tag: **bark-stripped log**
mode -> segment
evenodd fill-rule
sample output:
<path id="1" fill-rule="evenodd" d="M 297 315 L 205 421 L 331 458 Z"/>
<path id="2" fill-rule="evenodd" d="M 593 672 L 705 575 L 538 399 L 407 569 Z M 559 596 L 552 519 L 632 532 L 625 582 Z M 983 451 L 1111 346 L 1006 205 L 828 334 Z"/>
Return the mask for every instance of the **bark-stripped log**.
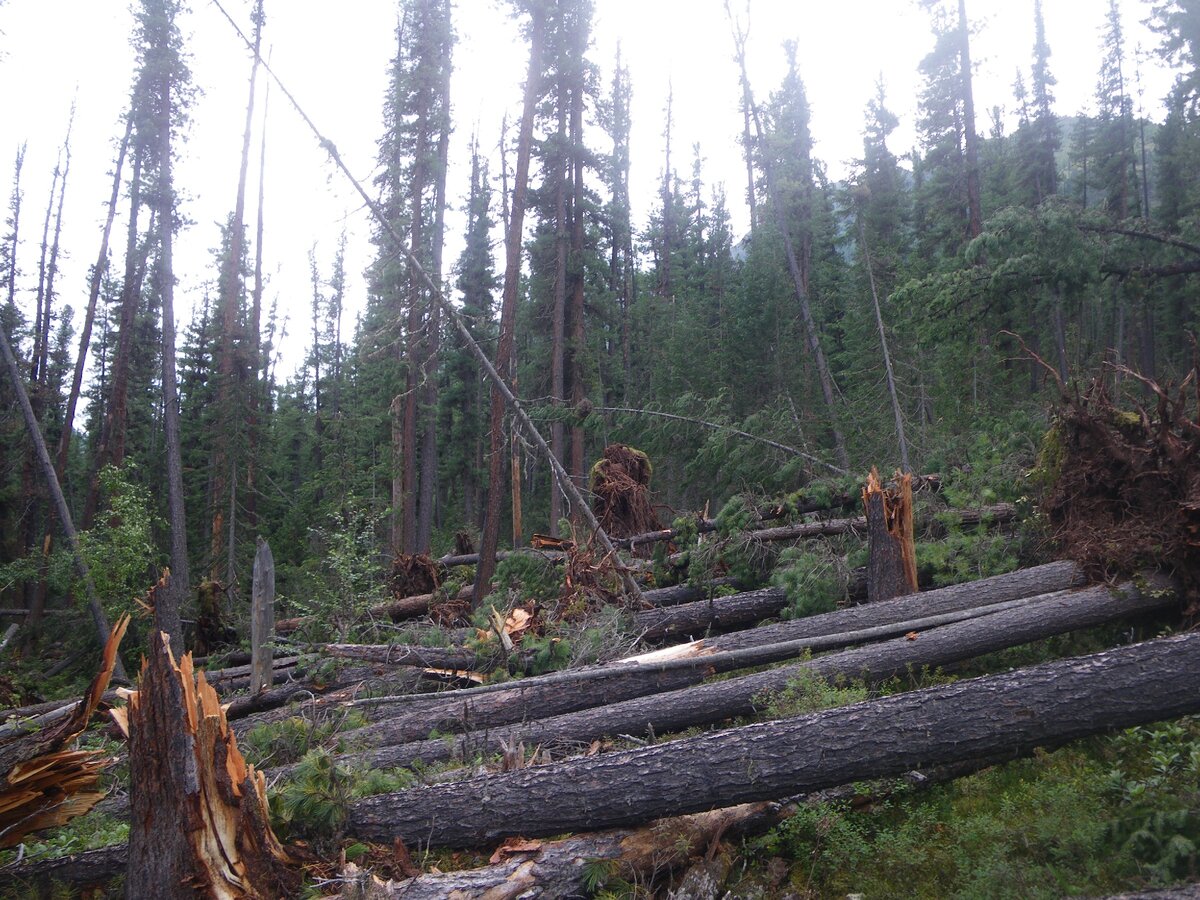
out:
<path id="1" fill-rule="evenodd" d="M 906 637 L 820 657 L 809 661 L 698 687 L 693 687 L 458 736 L 454 740 L 436 739 L 386 747 L 342 759 L 382 768 L 499 752 L 501 746 L 582 745 L 607 736 L 663 734 L 753 714 L 763 706 L 763 698 L 785 689 L 791 681 L 809 672 L 827 678 L 862 678 L 873 681 L 925 667 L 935 667 L 1061 633 L 1163 608 L 1176 602 L 1171 590 L 1140 590 L 1129 584 L 1117 593 L 1103 587 L 1052 596 L 978 618 L 921 632 L 916 638 Z"/>
<path id="2" fill-rule="evenodd" d="M 510 685 L 454 691 L 403 700 L 403 705 L 373 716 L 383 720 L 346 735 L 348 741 L 365 740 L 370 744 L 384 745 L 424 739 L 432 731 L 483 730 L 526 720 L 548 717 L 682 688 L 702 681 L 704 672 L 661 672 L 650 668 L 629 672 L 627 659 L 606 666 L 521 679 Z M 738 649 L 839 634 L 1038 595 L 1040 586 L 1047 593 L 1081 583 L 1083 573 L 1072 563 L 1052 563 L 1040 567 L 939 590 L 893 602 L 839 611 L 781 624 L 792 627 L 784 631 L 778 626 L 768 626 L 703 641 L 704 652 Z M 573 690 L 568 682 L 580 675 L 593 683 L 585 690 Z M 728 646 L 732 637 L 737 639 L 735 646 Z"/>
<path id="3" fill-rule="evenodd" d="M 197 896 L 267 898 L 290 895 L 298 885 L 298 875 L 288 867 L 294 860 L 277 841 L 269 825 L 264 777 L 245 762 L 230 731 L 216 694 L 202 672 L 194 676 L 189 654 L 176 666 L 167 635 L 158 630 L 150 638 L 149 658 L 144 662 L 138 691 L 130 696 L 128 722 L 132 813 L 126 887 L 128 897 L 192 898 Z"/>
<path id="4" fill-rule="evenodd" d="M 1022 753 L 1097 733 L 1200 712 L 1200 668 L 1193 663 L 1200 650 L 1200 634 L 1187 634 L 1078 658 L 879 699 L 791 719 L 758 724 L 651 747 L 362 799 L 350 805 L 349 831 L 363 838 L 389 841 L 399 836 L 410 846 L 481 846 L 516 833 L 531 839 L 581 828 L 611 828 L 802 792 L 1003 751 Z"/>

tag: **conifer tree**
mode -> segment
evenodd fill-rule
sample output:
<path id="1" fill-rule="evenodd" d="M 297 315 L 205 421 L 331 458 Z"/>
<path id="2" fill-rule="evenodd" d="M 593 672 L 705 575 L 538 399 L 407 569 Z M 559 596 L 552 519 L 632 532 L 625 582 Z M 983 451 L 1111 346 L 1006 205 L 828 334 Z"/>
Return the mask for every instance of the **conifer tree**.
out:
<path id="1" fill-rule="evenodd" d="M 438 282 L 445 192 L 444 177 L 450 125 L 449 82 L 453 37 L 448 0 L 403 0 L 397 31 L 397 53 L 392 62 L 384 110 L 385 132 L 379 143 L 382 172 L 377 181 L 382 193 L 382 206 L 397 232 L 406 234 L 412 251 Z M 433 502 L 436 466 L 419 466 L 418 434 L 431 434 L 420 424 L 437 412 L 426 405 L 437 398 L 426 389 L 427 379 L 433 379 L 438 320 L 418 273 L 395 261 L 395 249 L 382 233 L 376 239 L 381 251 L 375 289 L 393 321 L 405 323 L 396 343 L 405 375 L 403 387 L 395 392 L 397 411 L 394 458 L 400 469 L 394 473 L 392 542 L 399 553 L 426 550 Z"/>

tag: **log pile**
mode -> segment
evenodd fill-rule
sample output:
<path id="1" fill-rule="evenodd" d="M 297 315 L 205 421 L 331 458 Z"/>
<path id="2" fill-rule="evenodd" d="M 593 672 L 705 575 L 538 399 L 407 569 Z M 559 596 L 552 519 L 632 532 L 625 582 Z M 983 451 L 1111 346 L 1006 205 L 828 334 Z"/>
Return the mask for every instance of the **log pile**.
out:
<path id="1" fill-rule="evenodd" d="M 358 661 L 317 697 L 298 681 L 234 700 L 229 713 L 243 716 L 240 728 L 303 712 L 314 716 L 353 709 L 370 724 L 339 735 L 347 750 L 331 760 L 333 771 L 459 766 L 406 791 L 344 801 L 347 836 L 393 850 L 398 864 L 371 872 L 339 866 L 343 897 L 572 896 L 588 891 L 588 861 L 607 861 L 614 873 L 651 882 L 672 871 L 674 897 L 715 895 L 732 861 L 722 841 L 776 824 L 810 793 L 934 766 L 951 778 L 992 762 L 1110 730 L 1200 712 L 1200 635 L 1185 635 L 780 719 L 778 697 L 798 685 L 852 680 L 867 687 L 911 672 L 952 667 L 992 652 L 1073 631 L 1172 613 L 1190 584 L 1153 575 L 1084 588 L 1091 561 L 1083 556 L 943 589 L 915 593 L 911 492 L 902 476 L 886 489 L 875 475 L 864 493 L 865 517 L 789 524 L 752 533 L 753 541 L 796 540 L 830 533 L 872 533 L 872 559 L 867 578 L 875 602 L 790 621 L 770 622 L 788 603 L 784 590 L 768 588 L 717 598 L 687 587 L 645 592 L 650 608 L 626 613 L 643 651 L 613 662 L 461 690 L 417 693 L 421 670 L 521 670 L 534 651 L 495 641 L 496 652 L 406 645 L 325 645 L 307 650 Z M 155 639 L 129 708 L 132 830 L 128 852 L 113 849 L 77 868 L 80 875 L 124 863 L 132 895 L 173 896 L 170 885 L 211 895 L 278 896 L 296 889 L 298 854 L 280 845 L 268 823 L 264 775 L 244 762 L 212 682 L 234 691 L 248 679 L 248 666 L 195 675 L 189 656 L 176 662 L 161 637 Z M 420 872 L 407 851 L 428 848 L 494 849 L 490 866 L 462 872 Z M 1015 517 L 1011 505 L 963 515 L 964 524 Z M 359 692 L 370 677 L 390 679 L 392 695 L 366 698 Z M 294 770 L 282 766 L 265 774 L 283 784 Z M 295 656 L 276 659 L 276 674 L 292 671 Z M 895 546 L 876 553 L 876 532 Z M 302 708 L 284 705 L 298 695 L 307 697 Z M 423 559 L 413 571 L 437 571 Z"/>

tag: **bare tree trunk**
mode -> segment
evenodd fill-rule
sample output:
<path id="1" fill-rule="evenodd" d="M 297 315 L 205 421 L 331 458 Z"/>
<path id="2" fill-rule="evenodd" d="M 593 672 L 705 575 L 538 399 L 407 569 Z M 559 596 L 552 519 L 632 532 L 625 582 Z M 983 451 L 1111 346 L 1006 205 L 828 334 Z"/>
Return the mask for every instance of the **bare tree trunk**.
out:
<path id="1" fill-rule="evenodd" d="M 969 215 L 969 239 L 977 238 L 982 232 L 981 186 L 978 153 L 978 137 L 976 131 L 968 23 L 965 4 L 965 0 L 958 0 L 960 68 L 961 86 L 964 116 L 964 135 L 968 209 Z"/>
<path id="2" fill-rule="evenodd" d="M 130 197 L 126 241 L 124 275 L 121 292 L 121 306 L 116 349 L 110 366 L 108 400 L 97 447 L 83 513 L 82 526 L 86 531 L 93 524 L 99 503 L 99 471 L 107 464 L 119 465 L 123 461 L 129 372 L 132 352 L 134 323 L 141 298 L 141 284 L 148 246 L 139 251 L 138 223 L 141 206 L 141 189 L 144 149 L 137 146 L 135 142 L 129 191 Z M 139 103 L 136 95 L 132 102 Z"/>
<path id="3" fill-rule="evenodd" d="M 570 475 L 580 490 L 586 489 L 585 474 L 585 434 L 582 424 L 582 411 L 585 399 L 584 370 L 583 362 L 586 356 L 585 305 L 584 222 L 583 95 L 582 73 L 577 73 L 570 92 L 570 134 L 572 181 L 571 224 L 571 301 L 569 314 L 571 324 L 570 363 L 571 401 L 574 408 L 574 417 L 571 432 L 571 456 Z M 575 510 L 572 516 L 578 521 L 581 511 Z"/>
<path id="4" fill-rule="evenodd" d="M 26 427 L 45 478 L 74 559 L 76 571 L 83 582 L 88 599 L 88 608 L 102 645 L 107 643 L 111 632 L 107 618 L 98 600 L 88 566 L 81 550 L 70 512 L 22 379 L 20 369 L 4 329 L 0 327 L 0 350 L 24 416 Z M 116 663 L 116 673 L 124 680 L 127 676 L 118 656 Z"/>
<path id="5" fill-rule="evenodd" d="M 890 400 L 892 405 L 900 455 L 902 471 L 909 474 L 912 470 L 910 464 L 902 411 L 896 386 L 895 378 L 881 311 L 881 307 L 864 226 L 860 216 L 858 227 L 859 235 L 863 251 L 864 263 L 867 273 L 872 296 L 874 313 L 881 345 L 881 350 L 884 361 Z"/>
<path id="6" fill-rule="evenodd" d="M 122 172 L 132 132 L 133 117 L 131 112 L 127 117 L 125 133 L 120 144 L 114 171 L 112 188 L 99 251 L 91 274 L 87 307 L 81 332 L 71 387 L 68 395 L 62 432 L 57 450 L 56 471 L 61 481 L 68 461 L 73 431 L 73 422 L 78 403 L 96 310 L 104 274 L 107 269 L 109 244 L 119 196 Z"/>
<path id="7" fill-rule="evenodd" d="M 437 374 L 441 335 L 440 307 L 431 299 L 428 310 L 425 359 L 426 377 L 420 400 L 425 418 L 422 443 L 418 507 L 417 547 L 420 552 L 430 552 L 433 525 L 435 521 L 438 467 L 437 412 L 439 389 Z M 443 67 L 443 76 L 439 89 L 444 105 L 437 138 L 437 167 L 434 179 L 434 215 L 431 260 L 434 280 L 439 289 L 443 286 L 443 258 L 445 234 L 446 189 L 448 166 L 450 123 L 449 108 L 451 66 L 447 58 Z M 451 48 L 447 46 L 442 50 L 448 58 Z"/>
<path id="8" fill-rule="evenodd" d="M 244 503 L 247 527 L 254 528 L 257 524 L 257 505 L 258 493 L 256 483 L 260 406 L 266 387 L 266 366 L 264 362 L 261 331 L 262 303 L 264 288 L 263 262 L 264 211 L 268 108 L 270 93 L 270 83 L 268 81 L 264 98 L 260 150 L 255 245 L 254 284 L 251 300 L 250 325 L 251 360 L 249 371 L 244 366 L 243 373 L 249 378 L 247 429 L 247 457 L 245 482 L 246 490 Z"/>
<path id="9" fill-rule="evenodd" d="M 180 434 L 180 414 L 176 382 L 173 252 L 173 235 L 175 223 L 174 194 L 172 179 L 171 102 L 171 82 L 166 78 L 161 91 L 157 113 L 160 135 L 159 212 L 160 257 L 158 261 L 161 301 L 163 417 L 167 475 L 171 571 L 167 587 L 158 598 L 156 617 L 160 628 L 169 635 L 173 651 L 180 654 L 184 648 L 180 612 L 187 597 L 190 585 Z"/>
<path id="10" fill-rule="evenodd" d="M 401 504 L 401 536 L 400 553 L 411 554 L 417 552 L 417 422 L 422 386 L 421 378 L 429 376 L 424 370 L 425 356 L 421 331 L 429 326 L 428 315 L 422 323 L 422 293 L 420 276 L 410 268 L 408 275 L 408 302 L 405 351 L 406 385 L 402 401 L 401 432 L 400 436 L 402 459 L 400 498 L 392 498 Z M 423 200 L 426 176 L 427 132 L 423 126 L 417 133 L 411 182 L 409 189 L 410 245 L 413 254 L 419 258 L 422 251 L 424 216 Z"/>
<path id="11" fill-rule="evenodd" d="M 565 401 L 566 389 L 565 363 L 567 272 L 569 232 L 568 223 L 568 160 L 565 149 L 568 142 L 566 89 L 560 72 L 556 101 L 558 110 L 557 147 L 558 158 L 555 167 L 555 272 L 554 276 L 551 337 L 552 345 L 551 370 L 551 402 L 554 407 L 561 407 Z M 552 469 L 550 473 L 550 509 L 549 534 L 553 537 L 560 537 L 559 522 L 563 515 L 562 490 Z M 564 422 L 556 416 L 551 423 L 551 450 L 561 464 L 567 461 Z"/>
<path id="12" fill-rule="evenodd" d="M 498 347 L 495 363 L 497 373 L 509 373 L 514 357 L 515 317 L 521 265 L 521 252 L 534 119 L 537 103 L 545 25 L 542 11 L 531 9 L 530 56 L 520 128 L 509 223 L 506 238 L 506 265 L 501 310 Z M 498 544 L 504 473 L 503 423 L 505 398 L 497 385 L 491 390 L 489 474 L 487 504 L 480 552 L 481 560 L 476 573 L 473 607 L 478 607 L 489 594 Z"/>
<path id="13" fill-rule="evenodd" d="M 236 546 L 233 516 L 237 462 L 243 447 L 238 437 L 244 428 L 244 415 L 235 396 L 235 389 L 244 383 L 240 370 L 246 361 L 236 359 L 237 321 L 242 282 L 241 271 L 244 243 L 245 194 L 250 154 L 253 115 L 263 16 L 262 0 L 257 0 L 252 16 L 255 23 L 253 59 L 249 82 L 235 203 L 230 227 L 229 248 L 221 273 L 220 288 L 221 331 L 218 362 L 218 402 L 224 431 L 214 443 L 211 530 L 211 580 L 220 581 L 222 556 L 225 555 L 226 591 L 235 591 L 235 568 L 233 554 Z M 221 511 L 227 503 L 230 509 L 228 552 L 223 555 L 222 544 L 225 539 Z"/>
<path id="14" fill-rule="evenodd" d="M 837 422 L 837 409 L 834 380 L 821 346 L 818 326 L 813 316 L 808 296 L 808 280 L 796 253 L 774 178 L 774 167 L 768 154 L 763 152 L 762 157 L 770 203 L 775 215 L 777 227 L 783 241 L 789 271 L 800 310 L 810 351 L 813 356 L 824 401 L 830 417 L 830 427 L 834 438 L 836 455 L 839 465 L 845 469 L 849 469 L 849 459 L 843 432 Z M 765 136 L 760 114 L 749 91 L 748 77 L 746 73 L 745 33 L 735 28 L 734 35 L 736 54 L 750 108 L 760 150 L 764 150 Z"/>

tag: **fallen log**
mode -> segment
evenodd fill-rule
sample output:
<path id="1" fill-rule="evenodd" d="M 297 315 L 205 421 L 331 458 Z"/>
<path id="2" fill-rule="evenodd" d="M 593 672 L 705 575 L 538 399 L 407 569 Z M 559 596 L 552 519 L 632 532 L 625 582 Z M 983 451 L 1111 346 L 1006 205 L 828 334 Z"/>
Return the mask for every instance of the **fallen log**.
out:
<path id="1" fill-rule="evenodd" d="M 653 607 L 667 607 L 703 599 L 710 594 L 713 588 L 736 584 L 732 578 L 715 579 L 706 586 L 696 586 L 684 584 L 643 591 L 643 598 Z M 391 601 L 372 607 L 369 614 L 380 619 L 386 618 L 394 622 L 423 615 L 429 610 L 430 604 L 438 599 L 438 594 L 423 594 Z M 307 617 L 280 620 L 276 624 L 276 634 L 292 633 L 308 621 Z M 467 585 L 458 592 L 456 599 L 470 601 L 473 597 L 473 589 Z"/>
<path id="2" fill-rule="evenodd" d="M 933 590 L 877 603 L 854 607 L 816 616 L 785 621 L 754 629 L 725 634 L 708 640 L 709 646 L 724 650 L 769 643 L 776 643 L 805 637 L 859 629 L 902 619 L 915 618 L 1062 590 L 1086 583 L 1086 577 L 1079 565 L 1068 561 L 1059 561 L 975 581 Z"/>
<path id="3" fill-rule="evenodd" d="M 765 705 L 763 698 L 786 689 L 790 682 L 807 674 L 827 678 L 862 678 L 870 682 L 926 667 L 935 667 L 1066 632 L 1164 608 L 1177 601 L 1169 589 L 1140 590 L 1128 584 L 1116 593 L 1104 587 L 1050 596 L 962 622 L 855 649 L 823 656 L 801 663 L 697 687 L 686 688 L 457 736 L 453 739 L 424 740 L 342 757 L 343 761 L 383 768 L 492 754 L 503 746 L 584 745 L 600 738 L 625 735 L 659 735 L 757 713 Z"/>
<path id="4" fill-rule="evenodd" d="M 770 542 L 794 540 L 851 533 L 864 533 L 868 526 L 866 518 L 860 517 L 833 519 L 768 528 L 745 533 L 745 539 L 760 542 Z M 971 527 L 987 524 L 1003 524 L 1016 520 L 1016 507 L 1010 503 L 1001 503 L 975 509 L 947 510 L 942 516 L 952 515 L 960 526 Z M 941 518 L 925 518 L 919 526 L 937 533 L 945 528 Z M 686 561 L 686 552 L 674 554 L 669 558 L 672 564 L 679 565 Z"/>
<path id="5" fill-rule="evenodd" d="M 1055 746 L 1080 737 L 1200 712 L 1200 668 L 1193 663 L 1200 648 L 1200 634 L 1186 634 L 1087 656 L 888 697 L 795 718 L 752 725 L 645 748 L 361 799 L 350 805 L 348 831 L 362 838 L 389 841 L 398 836 L 410 846 L 481 846 L 517 833 L 531 839 L 579 829 L 629 826 L 661 818 L 778 797 L 1002 751 L 1026 753 L 1039 746 Z"/>
<path id="6" fill-rule="evenodd" d="M 667 672 L 647 666 L 630 671 L 629 660 L 619 660 L 609 665 L 526 678 L 513 683 L 414 697 L 382 698 L 371 703 L 397 702 L 399 707 L 367 728 L 346 734 L 348 740 L 365 740 L 368 744 L 384 745 L 424 739 L 432 730 L 445 731 L 481 730 L 528 720 L 552 716 L 679 689 L 701 682 L 706 674 L 701 670 Z M 783 624 L 791 627 L 766 626 L 702 642 L 702 646 L 679 651 L 713 653 L 848 633 L 1039 595 L 1077 584 L 1083 575 L 1075 564 L 1059 562 L 876 605 L 822 614 Z M 594 681 L 589 690 L 570 690 L 570 684 L 577 680 Z"/>
<path id="7" fill-rule="evenodd" d="M 416 645 L 384 644 L 365 645 L 355 644 L 330 644 L 318 645 L 323 652 L 334 657 L 359 660 L 389 665 L 483 672 L 490 672 L 509 663 L 510 656 L 497 643 L 494 650 L 488 649 L 478 651 L 462 647 L 427 647 Z"/>
<path id="8" fill-rule="evenodd" d="M 51 889 L 54 882 L 71 885 L 79 888 L 107 883 L 124 872 L 128 861 L 128 844 L 121 844 L 50 859 L 24 861 L 7 865 L 0 869 L 0 881 L 10 886 L 40 887 L 42 892 L 35 894 L 31 891 L 30 896 L 53 896 Z"/>
<path id="9" fill-rule="evenodd" d="M 935 590 L 893 601 L 779 623 L 777 636 L 761 640 L 756 630 L 727 635 L 710 644 L 727 649 L 759 643 L 771 643 L 819 634 L 811 630 L 836 621 L 835 630 L 847 631 L 901 619 L 913 618 L 1055 591 L 1082 584 L 1084 580 L 1082 570 L 1073 563 L 1057 562 L 964 584 Z M 651 642 L 684 635 L 705 633 L 710 630 L 731 631 L 741 626 L 777 615 L 788 605 L 787 597 L 782 588 L 764 588 L 760 590 L 679 605 L 668 609 L 646 611 L 636 614 L 635 627 L 644 641 Z"/>

